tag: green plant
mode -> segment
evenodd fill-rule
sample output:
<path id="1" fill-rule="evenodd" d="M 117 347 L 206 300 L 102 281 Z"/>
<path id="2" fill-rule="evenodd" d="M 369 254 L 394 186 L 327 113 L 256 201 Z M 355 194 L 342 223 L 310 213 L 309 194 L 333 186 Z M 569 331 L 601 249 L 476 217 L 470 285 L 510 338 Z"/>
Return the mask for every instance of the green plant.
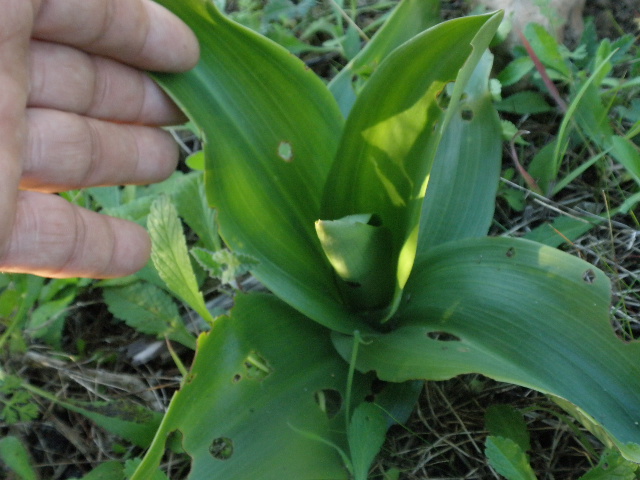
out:
<path id="1" fill-rule="evenodd" d="M 512 145 L 512 156 L 528 187 L 536 193 L 551 198 L 561 196 L 565 188 L 590 169 L 598 176 L 602 185 L 618 187 L 622 194 L 618 205 L 612 204 L 605 215 L 577 215 L 577 218 L 560 217 L 554 224 L 555 232 L 544 224 L 527 237 L 554 246 L 578 237 L 616 213 L 632 212 L 640 199 L 640 150 L 634 140 L 640 132 L 638 118 L 633 112 L 640 86 L 640 72 L 637 66 L 638 49 L 633 36 L 626 35 L 616 40 L 597 40 L 593 22 L 588 22 L 583 37 L 575 51 L 569 51 L 539 25 L 531 24 L 524 31 L 522 37 L 525 46 L 514 49 L 515 58 L 497 75 L 506 97 L 496 104 L 498 109 L 513 118 L 518 116 L 541 115 L 547 117 L 560 116 L 557 132 L 538 141 L 539 149 L 531 148 L 529 143 L 525 142 L 531 132 L 520 131 L 511 123 L 511 140 L 519 140 L 519 146 Z M 522 208 L 522 192 L 519 196 L 512 190 L 505 190 L 505 197 L 513 208 Z M 548 104 L 545 95 L 553 99 L 556 106 Z M 563 241 L 557 230 L 566 237 Z M 529 152 L 537 152 L 531 159 Z"/>
<path id="2" fill-rule="evenodd" d="M 488 461 L 497 472 L 508 480 L 533 480 L 537 478 L 529 462 L 527 452 L 531 447 L 530 435 L 522 412 L 508 405 L 492 405 L 486 412 L 485 419 L 489 435 L 486 440 L 486 453 Z M 636 473 L 638 465 L 623 458 L 617 450 L 609 448 L 602 453 L 599 463 L 589 470 L 580 480 L 611 479 L 611 478 L 633 480 L 637 478 Z M 587 442 L 583 442 L 584 448 L 591 449 Z M 568 421 L 565 425 L 571 425 Z"/>
<path id="3" fill-rule="evenodd" d="M 107 431 L 136 446 L 148 448 L 162 416 L 134 399 L 124 397 L 119 389 L 116 397 L 103 391 L 98 397 L 89 394 L 87 398 L 79 398 L 69 392 L 69 385 L 63 385 L 64 393 L 50 391 L 57 382 L 42 383 L 39 375 L 45 369 L 49 378 L 52 370 L 59 373 L 53 376 L 83 384 L 82 378 L 92 378 L 88 384 L 117 385 L 119 380 L 126 386 L 126 376 L 104 374 L 103 366 L 110 361 L 99 352 L 87 348 L 84 339 L 74 338 L 75 342 L 68 342 L 70 335 L 65 329 L 68 319 L 76 316 L 83 306 L 98 304 L 98 287 L 102 287 L 104 302 L 115 317 L 141 333 L 181 343 L 190 349 L 195 349 L 195 335 L 187 330 L 178 306 L 153 267 L 149 265 L 136 275 L 126 278 L 96 282 L 86 279 L 46 279 L 36 276 L 12 274 L 0 275 L 0 389 L 0 435 L 10 439 L 0 446 L 0 461 L 19 475 L 30 463 L 29 455 L 16 454 L 26 432 L 36 428 L 47 419 L 51 409 L 41 407 L 47 404 L 81 415 Z M 191 230 L 198 233 L 199 239 L 195 245 L 215 251 L 221 248 L 213 214 L 204 201 L 202 173 L 182 174 L 178 172 L 162 188 L 163 193 L 169 193 Z M 87 208 L 145 223 L 153 199 L 158 197 L 160 186 L 144 187 L 100 187 L 66 194 L 68 199 Z M 76 362 L 85 364 L 79 370 Z M 137 388 L 144 388 L 144 383 L 138 383 Z M 94 364 L 98 368 L 89 368 L 87 364 Z M 15 455 L 15 462 L 6 459 Z"/>
<path id="4" fill-rule="evenodd" d="M 453 20 L 418 34 L 406 43 L 383 28 L 359 58 L 372 58 L 358 87 L 329 85 L 337 99 L 351 98 L 339 105 L 325 85 L 298 60 L 265 39 L 225 19 L 211 2 L 162 0 L 194 29 L 202 45 L 202 61 L 191 73 L 155 77 L 201 129 L 205 143 L 207 194 L 217 213 L 222 238 L 237 255 L 252 257 L 252 271 L 274 294 L 238 294 L 232 314 L 213 320 L 211 331 L 199 337 L 195 363 L 172 402 L 153 443 L 132 478 L 149 478 L 161 461 L 167 436 L 177 431 L 192 462 L 191 478 L 364 478 L 388 424 L 404 419 L 421 385 L 415 379 L 445 379 L 462 373 L 478 372 L 496 379 L 527 386 L 565 400 L 576 416 L 600 426 L 599 435 L 616 446 L 626 458 L 640 462 L 640 381 L 638 345 L 620 342 L 607 322 L 611 288 L 604 274 L 591 265 L 555 249 L 521 239 L 485 237 L 492 218 L 500 161 L 500 127 L 487 83 L 492 60 L 484 53 L 499 23 L 500 14 Z M 159 200 L 150 218 L 156 264 L 163 279 L 199 312 L 203 308 L 175 226 L 177 218 L 164 200 Z M 427 2 L 405 0 L 389 23 L 405 14 L 417 18 Z M 380 392 L 371 389 L 376 376 L 389 384 Z"/>

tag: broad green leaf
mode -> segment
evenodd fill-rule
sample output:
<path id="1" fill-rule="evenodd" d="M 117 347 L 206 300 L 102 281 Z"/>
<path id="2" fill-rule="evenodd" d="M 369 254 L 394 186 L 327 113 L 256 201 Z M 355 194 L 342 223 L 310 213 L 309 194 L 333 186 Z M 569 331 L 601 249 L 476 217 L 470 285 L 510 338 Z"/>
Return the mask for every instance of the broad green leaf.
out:
<path id="1" fill-rule="evenodd" d="M 351 60 L 357 55 L 360 50 L 360 44 L 361 40 L 358 32 L 353 25 L 349 24 L 346 31 L 344 36 L 341 42 L 343 55 L 347 60 Z"/>
<path id="2" fill-rule="evenodd" d="M 0 459 L 2 463 L 17 475 L 20 480 L 37 480 L 38 477 L 30 462 L 29 454 L 26 448 L 18 438 L 14 436 L 6 436 L 0 440 Z"/>
<path id="3" fill-rule="evenodd" d="M 441 24 L 426 31 L 404 44 L 387 57 L 370 78 L 358 97 L 349 116 L 335 162 L 325 188 L 321 219 L 332 220 L 356 214 L 374 214 L 379 216 L 382 225 L 391 230 L 393 245 L 388 255 L 397 266 L 395 299 L 405 283 L 413 264 L 417 243 L 419 217 L 430 171 L 442 131 L 458 102 L 464 86 L 493 36 L 502 16 L 497 14 L 457 19 Z M 459 79 L 453 90 L 449 111 L 444 116 L 437 101 L 447 83 Z M 411 85 L 413 88 L 390 88 L 391 85 Z"/>
<path id="4" fill-rule="evenodd" d="M 394 285 L 394 266 L 387 255 L 391 247 L 391 235 L 389 229 L 376 223 L 376 218 L 369 215 L 351 215 L 342 219 L 316 222 L 316 230 L 324 251 L 338 277 L 339 287 L 350 303 L 360 311 L 374 311 L 385 308 L 390 303 Z"/>
<path id="5" fill-rule="evenodd" d="M 348 431 L 348 440 L 353 466 L 353 471 L 355 480 L 367 480 L 369 470 L 373 461 L 378 453 L 384 442 L 387 429 L 387 424 L 384 413 L 379 407 L 374 404 L 365 402 L 360 404 L 355 410 L 350 420 Z"/>
<path id="6" fill-rule="evenodd" d="M 16 309 L 20 301 L 21 294 L 17 290 L 10 288 L 3 288 L 0 293 L 0 316 L 4 318 L 8 318 L 12 316 Z"/>
<path id="7" fill-rule="evenodd" d="M 357 97 L 353 86 L 352 79 L 354 75 L 370 75 L 390 52 L 416 35 L 439 22 L 440 0 L 404 0 L 398 4 L 393 12 L 380 29 L 353 60 L 348 63 L 329 83 L 329 89 L 337 100 L 343 114 L 347 117 Z"/>
<path id="8" fill-rule="evenodd" d="M 238 295 L 230 316 L 218 319 L 210 332 L 200 335 L 195 362 L 185 384 L 173 399 L 153 444 L 132 480 L 148 479 L 162 459 L 165 440 L 174 431 L 181 432 L 183 449 L 192 459 L 190 479 L 217 478 L 228 480 L 280 480 L 284 478 L 300 480 L 335 479 L 347 480 L 348 474 L 341 456 L 332 445 L 347 451 L 344 404 L 348 366 L 334 351 L 326 329 L 307 319 L 274 296 L 262 294 Z M 356 374 L 351 394 L 356 405 L 364 399 L 372 378 Z M 333 407 L 326 409 L 326 399 L 334 399 Z"/>
<path id="9" fill-rule="evenodd" d="M 200 42 L 201 60 L 196 68 L 185 74 L 155 74 L 156 78 L 203 133 L 206 162 L 206 181 L 209 200 L 217 210 L 221 236 L 234 251 L 251 255 L 259 261 L 253 272 L 271 291 L 318 322 L 342 331 L 351 331 L 357 327 L 357 320 L 342 304 L 334 282 L 333 272 L 322 251 L 314 229 L 314 222 L 320 218 L 320 198 L 341 133 L 343 122 L 338 106 L 323 82 L 298 59 L 271 41 L 226 19 L 212 3 L 201 0 L 161 0 L 160 2 L 181 17 L 194 30 Z"/>
<path id="10" fill-rule="evenodd" d="M 437 151 L 422 209 L 418 242 L 418 251 L 423 252 L 441 243 L 471 237 L 481 237 L 486 235 L 493 219 L 501 165 L 502 142 L 500 121 L 494 108 L 489 86 L 489 80 L 494 56 L 486 52 L 465 89 L 465 98 L 458 105 L 445 131 Z"/>
<path id="11" fill-rule="evenodd" d="M 127 286 L 104 289 L 103 296 L 109 310 L 114 316 L 122 320 L 130 327 L 142 333 L 157 336 L 161 338 L 165 336 L 195 350 L 196 342 L 194 336 L 188 332 L 180 315 L 177 306 L 171 297 L 161 289 L 151 284 L 144 282 L 136 282 Z"/>
<path id="12" fill-rule="evenodd" d="M 152 205 L 147 224 L 152 243 L 152 249 L 151 258 L 160 276 L 167 285 L 169 289 L 184 301 L 204 319 L 212 322 L 212 318 L 206 307 L 203 296 L 199 289 L 187 249 L 186 241 L 180 220 L 175 208 L 168 196 L 160 196 Z"/>
<path id="13" fill-rule="evenodd" d="M 447 379 L 460 374 L 477 372 L 501 381 L 522 385 L 566 399 L 583 410 L 606 429 L 627 458 L 640 462 L 640 344 L 623 342 L 615 336 L 609 321 L 610 283 L 603 273 L 588 263 L 552 248 L 524 240 L 503 238 L 466 239 L 441 245 L 418 259 L 396 318 L 397 328 L 388 334 L 365 335 L 357 357 L 360 371 L 376 371 L 381 379 L 392 381 L 412 379 Z M 351 339 L 335 335 L 335 342 L 345 359 L 350 357 Z M 437 340 L 440 333 L 447 333 L 443 340 Z"/>
<path id="14" fill-rule="evenodd" d="M 529 463 L 529 461 L 525 453 L 517 443 L 508 438 L 492 436 L 487 437 L 485 453 L 490 464 L 497 472 L 508 480 L 536 480 L 536 477 Z"/>
<path id="15" fill-rule="evenodd" d="M 508 438 L 517 444 L 524 453 L 531 448 L 530 441 L 530 435 L 522 413 L 514 407 L 510 405 L 492 405 L 485 411 L 485 424 L 490 436 Z"/>

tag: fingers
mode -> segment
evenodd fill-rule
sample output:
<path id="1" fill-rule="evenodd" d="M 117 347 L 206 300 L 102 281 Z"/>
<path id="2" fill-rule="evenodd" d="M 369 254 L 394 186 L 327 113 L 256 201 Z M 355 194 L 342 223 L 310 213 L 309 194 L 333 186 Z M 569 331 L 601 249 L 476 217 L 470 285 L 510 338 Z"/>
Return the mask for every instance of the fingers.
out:
<path id="1" fill-rule="evenodd" d="M 31 41 L 29 106 L 62 110 L 92 117 L 130 123 L 138 123 L 150 125 L 164 125 L 181 123 L 185 121 L 184 115 L 161 89 L 147 76 L 138 70 L 107 58 L 89 55 L 75 48 L 47 42 Z"/>
<path id="2" fill-rule="evenodd" d="M 26 135 L 25 109 L 27 98 L 27 64 L 29 41 L 33 11 L 32 3 L 22 0 L 12 0 L 3 2 L 0 18 L 0 255 L 11 230 L 16 201 L 16 196 L 21 170 L 21 159 L 23 155 L 23 146 Z"/>
<path id="3" fill-rule="evenodd" d="M 135 125 L 110 124 L 96 118 L 124 123 L 168 124 L 179 117 L 175 108 L 159 90 L 134 70 L 180 71 L 190 68 L 198 61 L 198 45 L 195 36 L 179 19 L 151 0 L 4 0 L 0 22 L 0 223 L 0 270 L 31 273 L 54 277 L 71 276 L 110 277 L 131 274 L 147 263 L 150 248 L 148 234 L 137 225 L 81 209 L 54 195 L 22 190 L 31 188 L 45 192 L 96 184 L 155 181 L 166 177 L 174 168 L 177 155 L 176 148 L 164 132 Z M 126 63 L 134 68 L 127 68 L 108 60 L 76 52 L 59 45 L 34 47 L 35 64 L 28 62 L 30 42 L 32 38 L 63 44 Z M 28 101 L 33 108 L 25 113 Z"/>
<path id="4" fill-rule="evenodd" d="M 75 206 L 60 197 L 34 192 L 19 192 L 16 219 L 9 241 L 0 257 L 0 270 L 18 273 L 30 273 L 50 277 L 73 277 L 110 278 L 134 273 L 145 265 L 150 255 L 150 240 L 145 230 L 134 223 L 101 215 Z"/>
<path id="5" fill-rule="evenodd" d="M 198 43 L 193 33 L 178 19 L 161 6 L 150 0 L 42 0 L 34 24 L 34 37 L 40 39 L 74 46 L 93 53 L 113 58 L 142 69 L 164 71 L 179 71 L 188 69 L 197 63 L 198 56 Z"/>
<path id="6" fill-rule="evenodd" d="M 110 123 L 60 111 L 41 109 L 30 109 L 27 116 L 28 130 L 26 154 L 24 160 L 21 188 L 46 192 L 55 192 L 91 186 L 151 183 L 164 180 L 175 170 L 178 159 L 178 148 L 170 134 L 160 129 L 142 126 Z"/>

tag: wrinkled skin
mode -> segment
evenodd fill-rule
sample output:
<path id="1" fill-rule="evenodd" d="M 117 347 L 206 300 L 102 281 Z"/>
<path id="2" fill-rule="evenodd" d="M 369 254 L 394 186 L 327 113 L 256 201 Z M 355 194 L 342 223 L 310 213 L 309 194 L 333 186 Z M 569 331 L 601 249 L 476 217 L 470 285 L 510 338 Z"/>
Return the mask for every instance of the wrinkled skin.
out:
<path id="1" fill-rule="evenodd" d="M 188 27 L 166 10 L 150 0 L 3 0 L 0 33 L 0 271 L 32 273 L 52 277 L 81 276 L 103 278 L 130 274 L 145 265 L 149 257 L 150 241 L 144 229 L 132 223 L 112 218 L 71 205 L 54 192 L 99 185 L 139 184 L 161 181 L 173 172 L 179 154 L 169 134 L 156 127 L 184 121 L 183 115 L 167 96 L 144 74 L 142 70 L 179 71 L 189 69 L 197 62 L 199 53 L 197 41 Z"/>

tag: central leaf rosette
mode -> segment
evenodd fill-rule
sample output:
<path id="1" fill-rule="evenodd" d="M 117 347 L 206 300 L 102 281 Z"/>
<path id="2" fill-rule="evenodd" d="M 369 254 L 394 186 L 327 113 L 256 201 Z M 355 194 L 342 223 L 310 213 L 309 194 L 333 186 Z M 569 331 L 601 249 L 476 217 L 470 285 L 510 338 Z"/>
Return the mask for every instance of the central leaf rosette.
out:
<path id="1" fill-rule="evenodd" d="M 323 249 L 337 276 L 338 287 L 347 303 L 363 315 L 377 318 L 381 313 L 384 318 L 388 305 L 392 302 L 395 285 L 395 266 L 392 255 L 392 235 L 390 230 L 380 223 L 379 217 L 372 215 L 351 215 L 338 220 L 316 222 L 316 230 Z"/>

